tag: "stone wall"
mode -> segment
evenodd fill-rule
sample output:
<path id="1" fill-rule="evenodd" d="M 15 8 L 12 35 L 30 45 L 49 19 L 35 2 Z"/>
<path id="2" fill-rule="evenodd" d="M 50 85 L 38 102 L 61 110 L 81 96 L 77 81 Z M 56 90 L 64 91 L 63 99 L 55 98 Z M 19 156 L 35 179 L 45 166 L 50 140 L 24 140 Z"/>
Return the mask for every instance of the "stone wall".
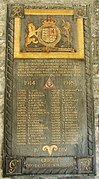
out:
<path id="1" fill-rule="evenodd" d="M 99 57 L 99 14 L 99 0 L 96 0 L 94 3 L 94 0 L 35 0 L 37 1 L 29 0 L 0 0 L 0 179 L 2 179 L 2 164 L 3 142 L 4 116 L 4 99 L 5 79 L 5 58 L 6 38 L 6 24 L 7 4 L 10 3 L 32 3 L 36 5 L 43 3 L 49 4 L 53 3 L 64 4 L 65 7 L 67 3 L 68 4 L 86 4 L 90 3 L 92 8 L 91 16 L 92 18 L 92 24 L 91 28 L 92 32 L 92 42 L 93 60 L 93 88 L 94 100 L 95 118 L 96 144 L 96 148 L 97 154 L 96 152 L 97 170 L 97 175 L 98 176 L 94 177 L 98 179 L 99 171 L 99 141 L 98 143 L 99 137 L 99 129 L 98 131 L 99 123 L 99 61 L 98 63 Z M 26 176 L 22 177 L 14 177 L 12 178 L 21 179 L 30 179 L 34 178 L 37 179 L 41 179 L 45 178 L 49 179 L 53 178 L 54 179 L 60 178 L 61 179 L 65 179 L 65 177 L 63 176 L 58 177 L 56 176 L 52 177 L 48 176 L 42 177 L 44 176 L 38 176 L 36 177 L 30 176 L 24 177 Z M 81 177 L 81 179 L 85 178 L 86 177 Z M 78 177 L 74 178 L 77 179 L 77 178 Z M 91 179 L 91 177 L 88 178 Z"/>

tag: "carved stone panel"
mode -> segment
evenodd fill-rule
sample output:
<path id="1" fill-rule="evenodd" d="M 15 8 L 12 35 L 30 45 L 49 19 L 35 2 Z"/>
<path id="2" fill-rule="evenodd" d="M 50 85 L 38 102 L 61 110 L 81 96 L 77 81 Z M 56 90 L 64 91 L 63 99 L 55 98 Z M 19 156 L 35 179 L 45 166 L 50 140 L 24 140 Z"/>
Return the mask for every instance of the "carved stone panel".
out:
<path id="1" fill-rule="evenodd" d="M 72 176 L 73 175 L 95 175 L 95 167 L 94 160 L 95 156 L 94 149 L 94 128 L 93 105 L 93 101 L 91 77 L 91 52 L 90 47 L 91 43 L 90 34 L 90 25 L 89 8 L 85 6 L 75 7 L 60 7 L 60 9 L 53 7 L 52 9 L 43 7 L 39 9 L 31 6 L 24 6 L 21 4 L 9 5 L 8 9 L 7 40 L 6 71 L 5 111 L 5 136 L 4 159 L 4 176 L 35 174 L 63 174 Z"/>

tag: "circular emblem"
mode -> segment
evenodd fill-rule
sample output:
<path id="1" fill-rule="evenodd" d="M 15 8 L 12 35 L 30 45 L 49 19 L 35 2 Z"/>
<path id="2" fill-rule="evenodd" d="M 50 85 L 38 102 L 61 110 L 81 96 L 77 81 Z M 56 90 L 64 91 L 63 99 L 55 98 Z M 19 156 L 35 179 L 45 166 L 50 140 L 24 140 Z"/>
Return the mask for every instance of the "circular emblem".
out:
<path id="1" fill-rule="evenodd" d="M 37 34 L 39 42 L 43 45 L 47 47 L 53 47 L 60 41 L 61 37 L 60 31 L 58 27 L 55 25 L 55 21 L 50 17 L 47 17 L 49 18 L 42 21 L 43 25 L 38 29 Z"/>

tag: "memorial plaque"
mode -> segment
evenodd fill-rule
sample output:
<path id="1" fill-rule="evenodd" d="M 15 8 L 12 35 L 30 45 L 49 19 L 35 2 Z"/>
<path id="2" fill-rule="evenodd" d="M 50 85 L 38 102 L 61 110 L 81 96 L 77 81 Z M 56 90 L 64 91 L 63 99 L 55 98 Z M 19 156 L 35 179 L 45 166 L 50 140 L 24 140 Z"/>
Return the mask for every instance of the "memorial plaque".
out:
<path id="1" fill-rule="evenodd" d="M 91 76 L 91 66 L 92 60 L 91 53 L 91 49 L 90 12 L 90 8 L 86 6 L 58 7 L 59 6 L 47 7 L 38 7 L 28 6 L 20 4 L 8 5 L 7 30 L 6 75 L 5 106 L 5 134 L 4 157 L 4 176 L 22 175 L 53 174 L 63 174 L 72 176 L 81 175 L 95 175 L 95 164 L 94 160 L 95 156 L 94 149 L 94 128 L 93 105 L 92 85 Z"/>

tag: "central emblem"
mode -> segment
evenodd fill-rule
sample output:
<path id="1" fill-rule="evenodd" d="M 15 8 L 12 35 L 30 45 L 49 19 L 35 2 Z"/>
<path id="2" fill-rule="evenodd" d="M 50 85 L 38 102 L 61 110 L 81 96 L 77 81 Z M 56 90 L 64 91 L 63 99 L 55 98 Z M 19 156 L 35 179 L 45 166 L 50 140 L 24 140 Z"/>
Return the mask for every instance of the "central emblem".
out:
<path id="1" fill-rule="evenodd" d="M 52 153 L 57 151 L 58 149 L 57 145 L 50 145 L 52 146 L 45 145 L 45 147 L 44 145 L 42 149 L 45 153 L 47 151 L 50 157 L 52 154 Z"/>
<path id="2" fill-rule="evenodd" d="M 54 89 L 55 87 L 54 83 L 53 82 L 50 77 L 49 77 L 45 84 L 44 85 L 44 89 Z"/>
<path id="3" fill-rule="evenodd" d="M 59 29 L 56 25 L 56 21 L 49 16 L 48 15 L 47 19 L 42 20 L 42 26 L 37 29 L 36 29 L 35 25 L 31 22 L 28 22 L 27 27 L 27 28 L 25 36 L 25 47 L 27 48 L 31 43 L 36 44 L 40 43 L 40 44 L 44 45 L 47 49 L 50 48 L 54 48 L 56 44 L 60 41 L 61 37 L 61 34 Z"/>
<path id="4" fill-rule="evenodd" d="M 43 24 L 38 30 L 37 35 L 38 33 L 38 38 L 40 43 L 47 47 L 53 47 L 51 48 L 55 47 L 56 44 L 60 41 L 61 37 L 59 28 L 56 26 L 56 24 L 55 20 L 54 20 L 50 17 L 48 17 L 48 18 L 42 21 L 42 25 Z"/>

